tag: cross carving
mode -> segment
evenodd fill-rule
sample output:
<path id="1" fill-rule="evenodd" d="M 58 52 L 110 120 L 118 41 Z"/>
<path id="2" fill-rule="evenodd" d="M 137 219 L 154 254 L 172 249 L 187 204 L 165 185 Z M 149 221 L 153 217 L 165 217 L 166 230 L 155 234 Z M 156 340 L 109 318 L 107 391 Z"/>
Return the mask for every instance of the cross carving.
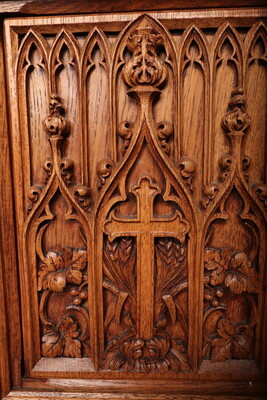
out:
<path id="1" fill-rule="evenodd" d="M 154 237 L 177 237 L 182 244 L 184 242 L 186 233 L 189 231 L 189 223 L 182 217 L 181 213 L 177 210 L 170 216 L 162 218 L 154 217 L 153 208 L 154 200 L 156 195 L 162 193 L 157 185 L 153 184 L 150 177 L 142 177 L 137 185 L 131 188 L 131 192 L 135 195 L 137 203 L 137 218 L 117 217 L 114 211 L 111 212 L 109 218 L 105 221 L 103 229 L 111 242 L 117 237 L 126 236 L 137 236 L 137 289 L 138 319 L 137 334 L 140 338 L 149 339 L 153 336 L 153 317 L 154 295 Z"/>

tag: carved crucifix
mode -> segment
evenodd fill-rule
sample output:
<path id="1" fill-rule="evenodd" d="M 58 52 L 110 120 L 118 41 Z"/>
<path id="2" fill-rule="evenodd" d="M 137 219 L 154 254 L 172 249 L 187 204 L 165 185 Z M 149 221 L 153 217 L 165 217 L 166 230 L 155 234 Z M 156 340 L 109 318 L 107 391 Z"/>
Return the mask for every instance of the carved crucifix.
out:
<path id="1" fill-rule="evenodd" d="M 155 196 L 162 192 L 157 185 L 153 184 L 150 177 L 142 177 L 137 185 L 132 187 L 131 192 L 135 195 L 137 203 L 137 218 L 132 218 L 120 217 L 116 216 L 113 210 L 104 224 L 104 232 L 107 234 L 110 241 L 122 236 L 136 236 L 138 253 L 137 260 L 137 292 L 139 317 L 137 319 L 137 334 L 140 338 L 149 339 L 153 336 L 153 321 L 154 287 L 154 237 L 177 237 L 182 244 L 185 240 L 185 236 L 189 229 L 189 223 L 182 217 L 181 213 L 177 210 L 171 215 L 163 218 L 154 217 L 153 207 Z"/>

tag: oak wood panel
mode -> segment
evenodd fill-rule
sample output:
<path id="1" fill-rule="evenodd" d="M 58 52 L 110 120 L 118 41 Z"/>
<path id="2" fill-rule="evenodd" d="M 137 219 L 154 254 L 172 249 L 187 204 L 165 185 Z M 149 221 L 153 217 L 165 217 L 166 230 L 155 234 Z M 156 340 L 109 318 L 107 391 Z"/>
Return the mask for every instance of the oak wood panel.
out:
<path id="1" fill-rule="evenodd" d="M 14 184 L 17 208 L 17 222 L 23 326 L 24 364 L 26 376 L 25 387 L 47 388 L 56 377 L 55 385 L 61 385 L 61 378 L 121 379 L 129 389 L 134 382 L 149 391 L 161 379 L 161 392 L 167 392 L 168 380 L 177 388 L 175 380 L 187 381 L 192 391 L 194 379 L 203 388 L 203 380 L 261 381 L 266 375 L 266 200 L 265 151 L 250 144 L 250 137 L 259 143 L 266 142 L 266 110 L 254 112 L 265 92 L 266 62 L 266 26 L 247 13 L 247 20 L 237 16 L 235 11 L 229 10 L 231 17 L 226 19 L 223 9 L 217 20 L 211 10 L 200 23 L 192 24 L 192 13 L 166 13 L 41 18 L 6 21 L 6 46 L 12 137 Z M 265 12 L 254 9 L 255 16 Z"/>

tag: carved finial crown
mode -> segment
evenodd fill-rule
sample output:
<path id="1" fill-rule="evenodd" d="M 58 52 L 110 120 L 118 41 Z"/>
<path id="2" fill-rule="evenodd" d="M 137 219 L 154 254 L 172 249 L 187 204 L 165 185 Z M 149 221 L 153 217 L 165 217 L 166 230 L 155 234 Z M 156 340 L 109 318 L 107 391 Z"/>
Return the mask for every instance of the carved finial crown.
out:
<path id="1" fill-rule="evenodd" d="M 164 63 L 160 58 L 157 53 L 160 47 L 165 43 L 162 34 L 155 30 L 145 18 L 140 23 L 136 29 L 132 32 L 127 41 L 127 47 L 132 54 L 132 58 L 126 63 L 123 69 L 123 78 L 126 84 L 130 87 L 134 87 L 140 85 L 149 85 L 157 87 L 163 85 L 167 77 L 167 69 Z"/>

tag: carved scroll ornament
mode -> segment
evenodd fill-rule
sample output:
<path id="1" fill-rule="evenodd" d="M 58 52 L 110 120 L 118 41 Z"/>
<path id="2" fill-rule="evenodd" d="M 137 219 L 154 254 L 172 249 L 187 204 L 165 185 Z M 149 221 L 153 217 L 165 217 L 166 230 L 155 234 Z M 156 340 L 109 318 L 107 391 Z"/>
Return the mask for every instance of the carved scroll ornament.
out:
<path id="1" fill-rule="evenodd" d="M 45 333 L 42 337 L 42 354 L 46 357 L 55 357 L 63 355 L 67 357 L 82 357 L 82 341 L 88 338 L 88 329 L 87 322 L 84 328 L 85 332 L 81 333 L 77 320 L 71 311 L 79 312 L 88 319 L 86 308 L 82 307 L 82 303 L 88 298 L 88 288 L 87 275 L 85 270 L 87 263 L 87 257 L 86 250 L 65 248 L 61 253 L 50 251 L 43 260 L 38 273 L 38 290 L 42 293 L 40 303 L 40 317 L 45 329 Z M 56 323 L 52 322 L 47 315 L 47 307 L 51 293 L 63 293 L 69 285 L 70 294 L 74 297 L 72 303 L 67 305 L 66 310 L 69 314 Z"/>

